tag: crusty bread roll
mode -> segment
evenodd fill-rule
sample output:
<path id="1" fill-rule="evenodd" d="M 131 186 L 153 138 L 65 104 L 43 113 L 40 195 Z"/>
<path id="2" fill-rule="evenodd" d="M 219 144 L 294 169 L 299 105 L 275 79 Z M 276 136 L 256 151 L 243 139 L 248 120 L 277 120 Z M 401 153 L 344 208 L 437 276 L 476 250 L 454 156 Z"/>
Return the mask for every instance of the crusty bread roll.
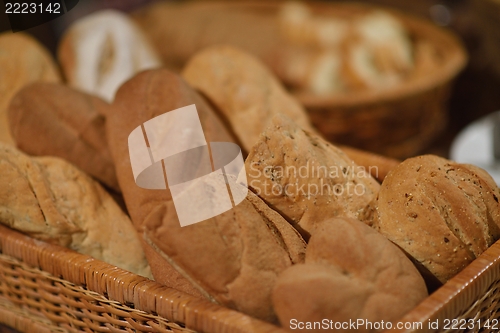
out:
<path id="1" fill-rule="evenodd" d="M 208 98 L 220 111 L 232 127 L 244 149 L 248 152 L 257 141 L 259 136 L 268 125 L 272 117 L 279 113 L 285 114 L 307 131 L 314 132 L 304 109 L 293 97 L 289 95 L 272 73 L 255 57 L 231 46 L 214 46 L 198 53 L 188 62 L 182 73 L 188 83 Z"/>
<path id="2" fill-rule="evenodd" d="M 316 227 L 308 244 L 305 263 L 292 266 L 281 274 L 273 291 L 273 302 L 282 326 L 293 331 L 298 330 L 293 325 L 299 322 L 322 322 L 325 318 L 328 324 L 362 320 L 373 323 L 395 322 L 414 307 L 427 296 L 426 284 L 418 271 L 401 250 L 371 228 L 357 220 L 346 218 L 336 218 L 324 221 Z M 356 332 L 377 332 L 378 330 L 365 325 L 358 325 Z M 301 330 L 318 332 L 328 329 L 334 331 L 335 327 L 322 328 Z M 341 331 L 349 331 L 349 327 Z"/>
<path id="3" fill-rule="evenodd" d="M 384 180 L 379 194 L 377 212 L 378 217 L 374 221 L 373 227 L 399 246 L 413 258 L 424 274 L 435 278 L 444 283 L 468 265 L 500 237 L 500 192 L 495 183 L 487 173 L 476 167 L 460 164 L 433 155 L 425 155 L 406 160 L 393 170 Z"/>
<path id="4" fill-rule="evenodd" d="M 17 91 L 32 82 L 38 81 L 53 82 L 61 82 L 60 75 L 54 61 L 48 51 L 34 39 L 28 35 L 21 32 L 19 33 L 0 33 L 0 141 L 13 144 L 14 142 L 10 134 L 7 118 L 7 109 L 11 98 Z"/>
<path id="5" fill-rule="evenodd" d="M 302 261 L 306 245 L 301 237 L 280 215 L 270 209 L 257 197 L 251 193 L 238 205 L 225 213 L 192 225 L 181 227 L 175 209 L 170 190 L 149 190 L 141 188 L 135 184 L 128 147 L 128 136 L 136 128 L 152 118 L 184 106 L 195 104 L 200 118 L 207 142 L 232 142 L 232 138 L 208 104 L 178 76 L 166 70 L 154 70 L 138 74 L 119 89 L 115 100 L 108 112 L 107 127 L 108 141 L 117 170 L 118 179 L 130 214 L 138 230 L 144 234 L 146 253 L 151 264 L 155 280 L 192 294 L 205 297 L 213 301 L 265 320 L 276 321 L 271 302 L 271 289 L 279 273 L 294 263 Z M 213 200 L 210 196 L 199 200 Z"/>
<path id="6" fill-rule="evenodd" d="M 388 13 L 380 10 L 375 10 L 355 19 L 352 25 L 354 40 L 349 46 L 347 65 L 348 69 L 347 77 L 352 81 L 359 83 L 361 88 L 366 88 L 381 90 L 394 86 L 402 82 L 409 74 L 414 67 L 413 50 L 412 42 L 403 25 L 395 17 Z M 351 83 L 352 87 L 357 89 L 356 84 Z"/>
<path id="7" fill-rule="evenodd" d="M 261 197 L 273 208 L 290 221 L 307 238 L 315 224 L 325 219 L 337 216 L 350 217 L 370 222 L 374 208 L 374 202 L 378 193 L 379 185 L 365 169 L 357 165 L 342 151 L 319 137 L 301 129 L 298 125 L 283 115 L 277 115 L 272 120 L 271 124 L 261 135 L 259 140 L 250 152 L 245 162 L 245 166 L 247 171 L 249 188 Z"/>
<path id="8" fill-rule="evenodd" d="M 103 183 L 115 191 L 119 191 L 113 162 L 108 148 L 105 131 L 105 118 L 102 114 L 108 104 L 96 97 L 72 89 L 61 84 L 45 83 L 35 83 L 19 91 L 13 98 L 8 111 L 11 132 L 18 148 L 29 154 L 37 156 L 55 156 L 64 158 Z"/>
<path id="9" fill-rule="evenodd" d="M 109 102 L 113 100 L 116 91 L 121 84 L 138 72 L 147 69 L 160 67 L 161 63 L 155 52 L 138 27 L 125 14 L 111 10 L 104 10 L 85 17 L 75 22 L 64 35 L 58 50 L 58 57 L 64 73 L 69 85 L 100 97 Z"/>
<path id="10" fill-rule="evenodd" d="M 99 184 L 75 167 L 61 159 L 50 157 L 31 158 L 9 145 L 0 144 L 0 176 L 1 180 L 0 193 L 0 222 L 14 229 L 18 230 L 38 239 L 65 246 L 143 276 L 149 277 L 151 273 L 137 235 L 130 220 L 121 210 L 111 197 Z"/>

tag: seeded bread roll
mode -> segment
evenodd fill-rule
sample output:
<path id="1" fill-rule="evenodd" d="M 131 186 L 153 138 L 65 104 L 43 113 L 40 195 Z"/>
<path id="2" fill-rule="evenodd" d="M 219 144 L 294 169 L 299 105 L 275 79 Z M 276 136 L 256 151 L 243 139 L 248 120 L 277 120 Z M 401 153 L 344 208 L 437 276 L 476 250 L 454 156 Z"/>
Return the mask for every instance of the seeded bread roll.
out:
<path id="1" fill-rule="evenodd" d="M 65 246 L 143 276 L 150 277 L 151 273 L 137 235 L 130 220 L 121 210 L 111 197 L 100 185 L 74 166 L 61 159 L 51 157 L 31 158 L 9 145 L 0 144 L 0 223 L 44 241 Z"/>
<path id="2" fill-rule="evenodd" d="M 374 221 L 374 227 L 409 254 L 426 275 L 443 283 L 455 275 L 476 258 L 500 237 L 500 219 L 499 190 L 495 183 L 486 172 L 476 167 L 456 163 L 433 155 L 425 155 L 406 160 L 393 170 L 384 180 L 379 194 L 377 212 L 378 216 Z"/>
<path id="3" fill-rule="evenodd" d="M 135 184 L 131 165 L 127 138 L 134 129 L 152 118 L 184 106 L 195 104 L 200 118 L 207 142 L 233 142 L 232 138 L 207 103 L 178 76 L 166 70 L 154 70 L 138 74 L 119 89 L 115 100 L 108 112 L 107 129 L 109 144 L 117 170 L 118 179 L 134 224 L 144 236 L 147 254 L 156 280 L 192 294 L 205 297 L 213 301 L 259 318 L 273 322 L 276 318 L 271 303 L 271 289 L 279 273 L 294 263 L 303 261 L 305 243 L 297 232 L 278 214 L 267 207 L 261 200 L 251 193 L 242 202 L 232 209 L 212 218 L 189 226 L 181 227 L 174 205 L 170 190 L 149 190 L 141 188 Z M 209 196 L 201 198 L 192 198 L 193 201 L 204 200 L 208 203 L 218 198 Z"/>
<path id="4" fill-rule="evenodd" d="M 347 218 L 336 218 L 324 221 L 316 226 L 308 245 L 305 263 L 292 266 L 281 274 L 273 291 L 273 304 L 283 327 L 293 330 L 292 322 L 320 322 L 324 319 L 337 323 L 361 320 L 373 322 L 394 322 L 400 319 L 427 296 L 425 282 L 415 267 L 402 251 L 384 237 L 360 221 Z M 361 324 L 356 332 L 375 332 L 378 331 Z M 322 329 L 304 331 L 320 332 Z"/>
<path id="5" fill-rule="evenodd" d="M 105 130 L 105 118 L 102 114 L 107 106 L 107 103 L 98 98 L 60 84 L 44 83 L 35 83 L 18 92 L 11 102 L 8 113 L 11 132 L 18 148 L 29 154 L 37 156 L 56 156 L 67 160 L 117 192 L 120 191 L 116 177 L 114 166 L 107 144 Z"/>
<path id="6" fill-rule="evenodd" d="M 54 82 L 60 82 L 61 80 L 56 64 L 47 50 L 33 38 L 26 34 L 20 32 L 16 33 L 0 33 L 0 141 L 12 144 L 14 143 L 9 131 L 7 117 L 7 109 L 11 99 L 17 91 L 30 83 L 37 81 Z"/>
<path id="7" fill-rule="evenodd" d="M 301 129 L 298 125 L 283 115 L 277 115 L 272 120 L 271 124 L 261 135 L 258 142 L 251 150 L 245 162 L 245 166 L 247 171 L 249 188 L 253 191 L 288 220 L 307 238 L 316 224 L 325 219 L 338 216 L 360 219 L 367 222 L 371 221 L 375 200 L 380 186 L 364 168 L 357 165 L 342 151 L 319 137 Z"/>
<path id="8" fill-rule="evenodd" d="M 127 15 L 113 10 L 103 10 L 84 17 L 73 24 L 64 35 L 58 50 L 58 58 L 69 85 L 86 92 L 94 94 L 109 102 L 113 100 L 116 91 L 121 84 L 142 70 L 160 67 L 161 63 L 157 55 L 141 31 Z"/>
<path id="9" fill-rule="evenodd" d="M 286 115 L 307 131 L 314 132 L 304 109 L 283 87 L 270 71 L 258 60 L 249 54 L 230 46 L 214 46 L 198 53 L 188 62 L 182 74 L 189 84 L 206 96 L 218 109 L 230 124 L 245 150 L 249 151 L 257 141 L 260 135 L 269 124 L 274 115 L 281 113 Z"/>

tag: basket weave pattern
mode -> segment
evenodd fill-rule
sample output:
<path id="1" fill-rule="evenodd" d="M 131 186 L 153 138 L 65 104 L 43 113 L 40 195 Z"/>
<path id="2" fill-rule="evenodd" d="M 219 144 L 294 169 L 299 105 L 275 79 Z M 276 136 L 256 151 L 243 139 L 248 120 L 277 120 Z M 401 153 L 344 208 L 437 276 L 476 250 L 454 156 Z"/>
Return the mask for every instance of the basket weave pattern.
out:
<path id="1" fill-rule="evenodd" d="M 277 327 L 252 318 L 243 314 L 188 295 L 92 258 L 61 247 L 48 244 L 38 241 L 0 225 L 0 322 L 24 332 L 157 332 L 162 333 L 173 332 L 182 333 L 195 332 L 284 332 Z"/>
<path id="2" fill-rule="evenodd" d="M 161 317 L 144 312 L 108 299 L 102 295 L 53 276 L 40 270 L 29 267 L 20 261 L 5 255 L 0 255 L 0 306 L 5 312 L 13 308 L 16 314 L 35 326 L 49 327 L 53 330 L 61 332 L 76 332 L 80 331 L 89 332 L 194 332 Z M 8 314 L 7 319 L 13 314 Z"/>
<path id="3" fill-rule="evenodd" d="M 426 92 L 394 100 L 389 103 L 371 103 L 356 105 L 340 105 L 333 110 L 330 106 L 310 106 L 308 109 L 311 120 L 318 129 L 329 141 L 347 144 L 367 150 L 394 157 L 403 158 L 413 155 L 429 145 L 446 126 L 448 118 L 446 110 L 446 102 L 450 94 L 451 82 L 433 88 Z"/>
<path id="4" fill-rule="evenodd" d="M 55 246 L 44 244 L 0 225 L 0 322 L 24 332 L 194 332 L 284 332 L 277 327 L 176 291 L 86 256 Z M 423 329 L 418 332 L 499 332 L 490 324 L 489 328 L 484 327 L 485 320 L 500 319 L 500 242 L 495 244 L 463 271 L 434 293 L 401 320 L 405 322 L 421 322 Z M 472 319 L 476 324 L 481 322 L 481 329 L 448 329 L 444 329 L 443 324 L 449 319 L 467 320 Z M 440 330 L 429 329 L 429 322 L 439 320 Z M 416 330 L 400 330 L 400 332 L 416 332 Z"/>

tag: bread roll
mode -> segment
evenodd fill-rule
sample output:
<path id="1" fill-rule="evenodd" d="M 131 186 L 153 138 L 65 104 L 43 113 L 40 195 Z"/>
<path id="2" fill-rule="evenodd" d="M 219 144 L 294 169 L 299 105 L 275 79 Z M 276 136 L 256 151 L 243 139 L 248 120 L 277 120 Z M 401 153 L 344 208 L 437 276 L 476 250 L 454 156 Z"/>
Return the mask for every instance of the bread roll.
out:
<path id="1" fill-rule="evenodd" d="M 60 75 L 52 57 L 46 49 L 34 39 L 28 35 L 21 32 L 19 33 L 0 33 L 0 141 L 12 144 L 14 143 L 10 133 L 7 118 L 7 109 L 13 95 L 20 89 L 32 82 L 38 81 L 53 82 L 61 82 Z"/>
<path id="2" fill-rule="evenodd" d="M 273 291 L 273 304 L 283 327 L 293 331 L 298 330 L 293 326 L 298 322 L 321 322 L 326 319 L 328 324 L 364 320 L 364 324 L 359 325 L 355 330 L 344 329 L 340 331 L 371 332 L 379 331 L 365 323 L 395 322 L 412 309 L 427 296 L 427 290 L 423 279 L 411 262 L 400 249 L 369 227 L 359 221 L 347 218 L 336 218 L 324 221 L 315 228 L 308 245 L 305 263 L 292 266 L 280 275 Z M 328 329 L 334 331 L 335 325 L 320 328 L 299 330 L 318 332 Z"/>
<path id="3" fill-rule="evenodd" d="M 192 294 L 201 295 L 213 301 L 265 320 L 272 321 L 276 319 L 271 303 L 271 289 L 279 273 L 294 263 L 302 261 L 305 245 L 299 234 L 278 214 L 267 207 L 261 200 L 251 193 L 240 204 L 225 213 L 192 225 L 181 227 L 169 190 L 149 190 L 141 188 L 135 184 L 131 165 L 127 137 L 136 127 L 157 116 L 184 106 L 195 104 L 200 118 L 207 142 L 232 142 L 232 138 L 207 103 L 178 76 L 166 70 L 155 70 L 140 73 L 121 87 L 108 113 L 107 129 L 109 144 L 117 170 L 118 179 L 129 211 L 138 230 L 143 233 L 148 247 L 146 251 L 156 280 Z M 212 197 L 192 199 L 211 201 Z"/>
<path id="4" fill-rule="evenodd" d="M 260 135 L 265 129 L 274 115 L 281 113 L 286 115 L 307 131 L 314 132 L 304 109 L 294 98 L 289 95 L 269 70 L 254 57 L 238 49 L 228 46 L 214 46 L 196 54 L 188 63 L 182 73 L 187 82 L 202 93 L 215 105 L 232 127 L 242 146 L 246 151 L 250 151 L 251 147 L 256 143 Z"/>
<path id="5" fill-rule="evenodd" d="M 0 175 L 1 179 L 0 194 L 0 222 L 14 229 L 18 230 L 38 239 L 65 246 L 143 276 L 149 277 L 151 273 L 137 235 L 129 219 L 100 185 L 75 167 L 61 159 L 50 157 L 30 158 L 9 145 L 0 144 Z"/>
<path id="6" fill-rule="evenodd" d="M 464 268 L 500 237 L 500 206 L 498 200 L 500 193 L 498 187 L 487 173 L 476 167 L 460 164 L 433 155 L 425 155 L 406 160 L 393 170 L 384 180 L 379 194 L 377 211 L 378 217 L 374 221 L 374 227 L 389 239 L 399 246 L 412 257 L 424 273 L 444 283 Z"/>
<path id="7" fill-rule="evenodd" d="M 248 176 L 248 184 L 250 188 L 273 208 L 281 214 L 288 220 L 307 238 L 316 224 L 325 219 L 338 216 L 354 218 L 370 222 L 374 208 L 374 202 L 378 193 L 379 185 L 365 169 L 357 165 L 342 151 L 319 137 L 301 129 L 298 125 L 283 115 L 277 115 L 272 120 L 271 124 L 261 135 L 257 143 L 250 152 L 245 163 Z"/>
<path id="8" fill-rule="evenodd" d="M 297 1 L 288 1 L 283 4 L 278 14 L 278 19 L 282 33 L 291 43 L 306 46 L 312 48 L 334 48 L 339 46 L 348 34 L 349 25 L 347 18 L 321 17 L 313 14 L 310 8 L 304 3 Z"/>
<path id="9" fill-rule="evenodd" d="M 18 148 L 29 154 L 37 156 L 56 156 L 67 160 L 114 190 L 120 192 L 112 159 L 107 144 L 105 129 L 105 118 L 102 114 L 108 104 L 96 97 L 72 89 L 61 84 L 45 83 L 35 83 L 23 89 L 14 96 L 10 105 L 8 113 L 11 132 Z"/>
<path id="10" fill-rule="evenodd" d="M 85 17 L 75 22 L 64 35 L 58 50 L 58 57 L 65 76 L 70 86 L 80 89 L 86 92 L 94 94 L 109 102 L 113 100 L 116 91 L 122 83 L 131 78 L 134 74 L 143 70 L 160 67 L 161 63 L 155 52 L 138 27 L 125 14 L 111 10 L 103 10 Z"/>

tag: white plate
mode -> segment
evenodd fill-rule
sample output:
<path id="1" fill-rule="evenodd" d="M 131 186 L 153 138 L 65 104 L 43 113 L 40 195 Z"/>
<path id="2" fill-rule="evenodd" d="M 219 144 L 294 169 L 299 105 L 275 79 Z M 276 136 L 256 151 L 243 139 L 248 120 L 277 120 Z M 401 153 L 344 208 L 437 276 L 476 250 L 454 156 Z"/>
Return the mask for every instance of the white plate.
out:
<path id="1" fill-rule="evenodd" d="M 461 163 L 473 164 L 486 170 L 491 175 L 498 185 L 500 185 L 500 162 L 494 160 L 493 147 L 493 118 L 497 114 L 490 114 L 480 119 L 466 127 L 455 139 L 450 150 L 450 155 L 451 159 Z"/>

